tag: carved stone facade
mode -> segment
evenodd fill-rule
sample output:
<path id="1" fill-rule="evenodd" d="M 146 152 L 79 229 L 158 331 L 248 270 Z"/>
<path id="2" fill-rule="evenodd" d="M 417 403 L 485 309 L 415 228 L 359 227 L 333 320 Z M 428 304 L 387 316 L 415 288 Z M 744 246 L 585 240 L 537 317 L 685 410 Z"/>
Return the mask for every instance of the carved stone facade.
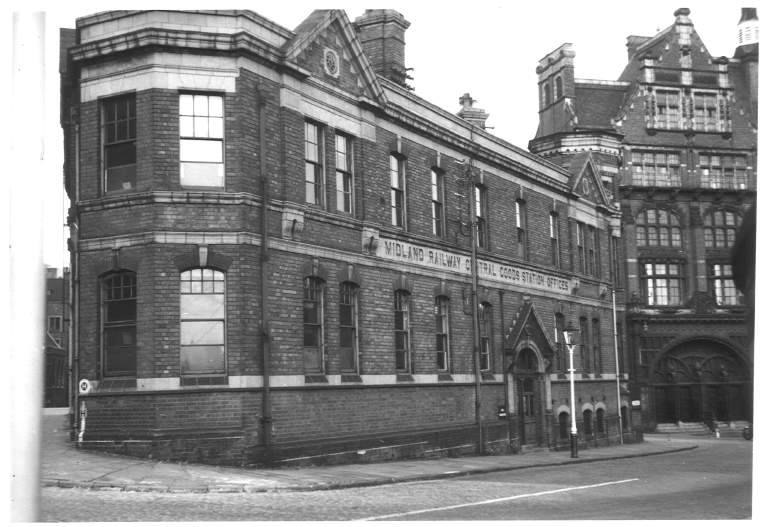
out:
<path id="1" fill-rule="evenodd" d="M 616 81 L 581 81 L 574 77 L 574 55 L 568 43 L 548 55 L 539 65 L 539 86 L 544 94 L 556 83 L 563 86 L 553 99 L 541 98 L 539 130 L 528 148 L 564 167 L 585 151 L 602 151 L 601 176 L 611 179 L 622 215 L 621 250 L 625 265 L 620 278 L 619 301 L 628 303 L 624 324 L 633 406 L 647 430 L 653 430 L 658 422 L 750 420 L 753 353 L 750 331 L 751 309 L 735 286 L 730 250 L 746 212 L 756 197 L 757 157 L 757 84 L 758 42 L 739 43 L 732 58 L 711 57 L 693 26 L 690 9 L 682 8 L 674 12 L 674 23 L 653 37 L 628 36 L 628 63 Z M 748 23 L 758 23 L 753 12 Z M 604 148 L 615 140 L 615 149 Z M 568 118 L 574 111 L 579 121 Z"/>

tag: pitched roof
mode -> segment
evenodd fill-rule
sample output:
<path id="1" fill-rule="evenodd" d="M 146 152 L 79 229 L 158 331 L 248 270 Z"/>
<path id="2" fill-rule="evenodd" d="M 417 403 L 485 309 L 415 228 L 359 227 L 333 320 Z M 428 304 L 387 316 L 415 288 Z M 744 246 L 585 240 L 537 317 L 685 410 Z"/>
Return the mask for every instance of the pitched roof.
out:
<path id="1" fill-rule="evenodd" d="M 628 86 L 624 84 L 620 85 L 586 81 L 577 81 L 575 87 L 575 109 L 578 120 L 578 128 L 605 129 L 613 129 L 612 120 L 619 112 L 626 97 Z"/>

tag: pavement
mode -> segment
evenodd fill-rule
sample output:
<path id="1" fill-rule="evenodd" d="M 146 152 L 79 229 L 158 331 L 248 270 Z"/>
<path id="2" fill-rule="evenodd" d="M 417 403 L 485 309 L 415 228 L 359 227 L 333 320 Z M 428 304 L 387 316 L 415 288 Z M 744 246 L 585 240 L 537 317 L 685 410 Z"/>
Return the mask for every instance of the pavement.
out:
<path id="1" fill-rule="evenodd" d="M 657 455 L 694 449 L 702 442 L 715 440 L 707 436 L 684 436 L 677 434 L 646 434 L 644 442 L 604 447 L 580 449 L 578 458 L 571 458 L 569 451 L 553 451 L 537 449 L 519 454 L 484 456 L 452 457 L 424 460 L 403 460 L 378 463 L 289 468 L 257 469 L 159 461 L 81 450 L 68 440 L 67 415 L 43 415 L 43 433 L 41 449 L 41 477 L 43 486 L 115 491 L 217 493 L 310 491 L 379 485 L 392 483 L 443 478 L 510 470 L 563 465 Z"/>

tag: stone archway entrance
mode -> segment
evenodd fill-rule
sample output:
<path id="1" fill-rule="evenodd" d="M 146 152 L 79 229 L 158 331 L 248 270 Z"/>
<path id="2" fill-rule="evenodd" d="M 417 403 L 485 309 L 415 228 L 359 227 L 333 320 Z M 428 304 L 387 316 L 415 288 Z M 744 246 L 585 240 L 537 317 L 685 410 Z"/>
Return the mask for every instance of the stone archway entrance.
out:
<path id="1" fill-rule="evenodd" d="M 752 407 L 751 402 L 752 382 L 749 368 L 735 352 L 719 342 L 701 339 L 679 344 L 660 357 L 654 364 L 651 379 L 652 384 L 656 422 L 660 423 L 705 421 L 710 419 L 720 421 L 751 420 Z"/>
<path id="2" fill-rule="evenodd" d="M 514 381 L 518 424 L 518 435 L 521 445 L 541 445 L 543 441 L 544 406 L 543 401 L 543 375 L 540 371 L 538 358 L 535 352 L 529 348 L 524 348 L 518 354 L 512 368 Z"/>

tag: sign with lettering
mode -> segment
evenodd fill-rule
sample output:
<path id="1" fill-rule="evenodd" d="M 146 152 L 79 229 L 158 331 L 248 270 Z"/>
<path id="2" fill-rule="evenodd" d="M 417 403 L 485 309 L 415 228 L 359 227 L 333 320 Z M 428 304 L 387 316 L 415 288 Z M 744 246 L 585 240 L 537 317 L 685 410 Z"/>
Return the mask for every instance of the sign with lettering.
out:
<path id="1" fill-rule="evenodd" d="M 431 269 L 454 272 L 467 276 L 471 276 L 471 258 L 465 255 L 390 239 L 380 238 L 376 251 L 377 256 L 388 260 Z M 572 288 L 570 280 L 552 274 L 544 273 L 513 265 L 508 265 L 477 259 L 477 269 L 479 278 L 528 288 L 565 294 L 571 294 Z"/>

